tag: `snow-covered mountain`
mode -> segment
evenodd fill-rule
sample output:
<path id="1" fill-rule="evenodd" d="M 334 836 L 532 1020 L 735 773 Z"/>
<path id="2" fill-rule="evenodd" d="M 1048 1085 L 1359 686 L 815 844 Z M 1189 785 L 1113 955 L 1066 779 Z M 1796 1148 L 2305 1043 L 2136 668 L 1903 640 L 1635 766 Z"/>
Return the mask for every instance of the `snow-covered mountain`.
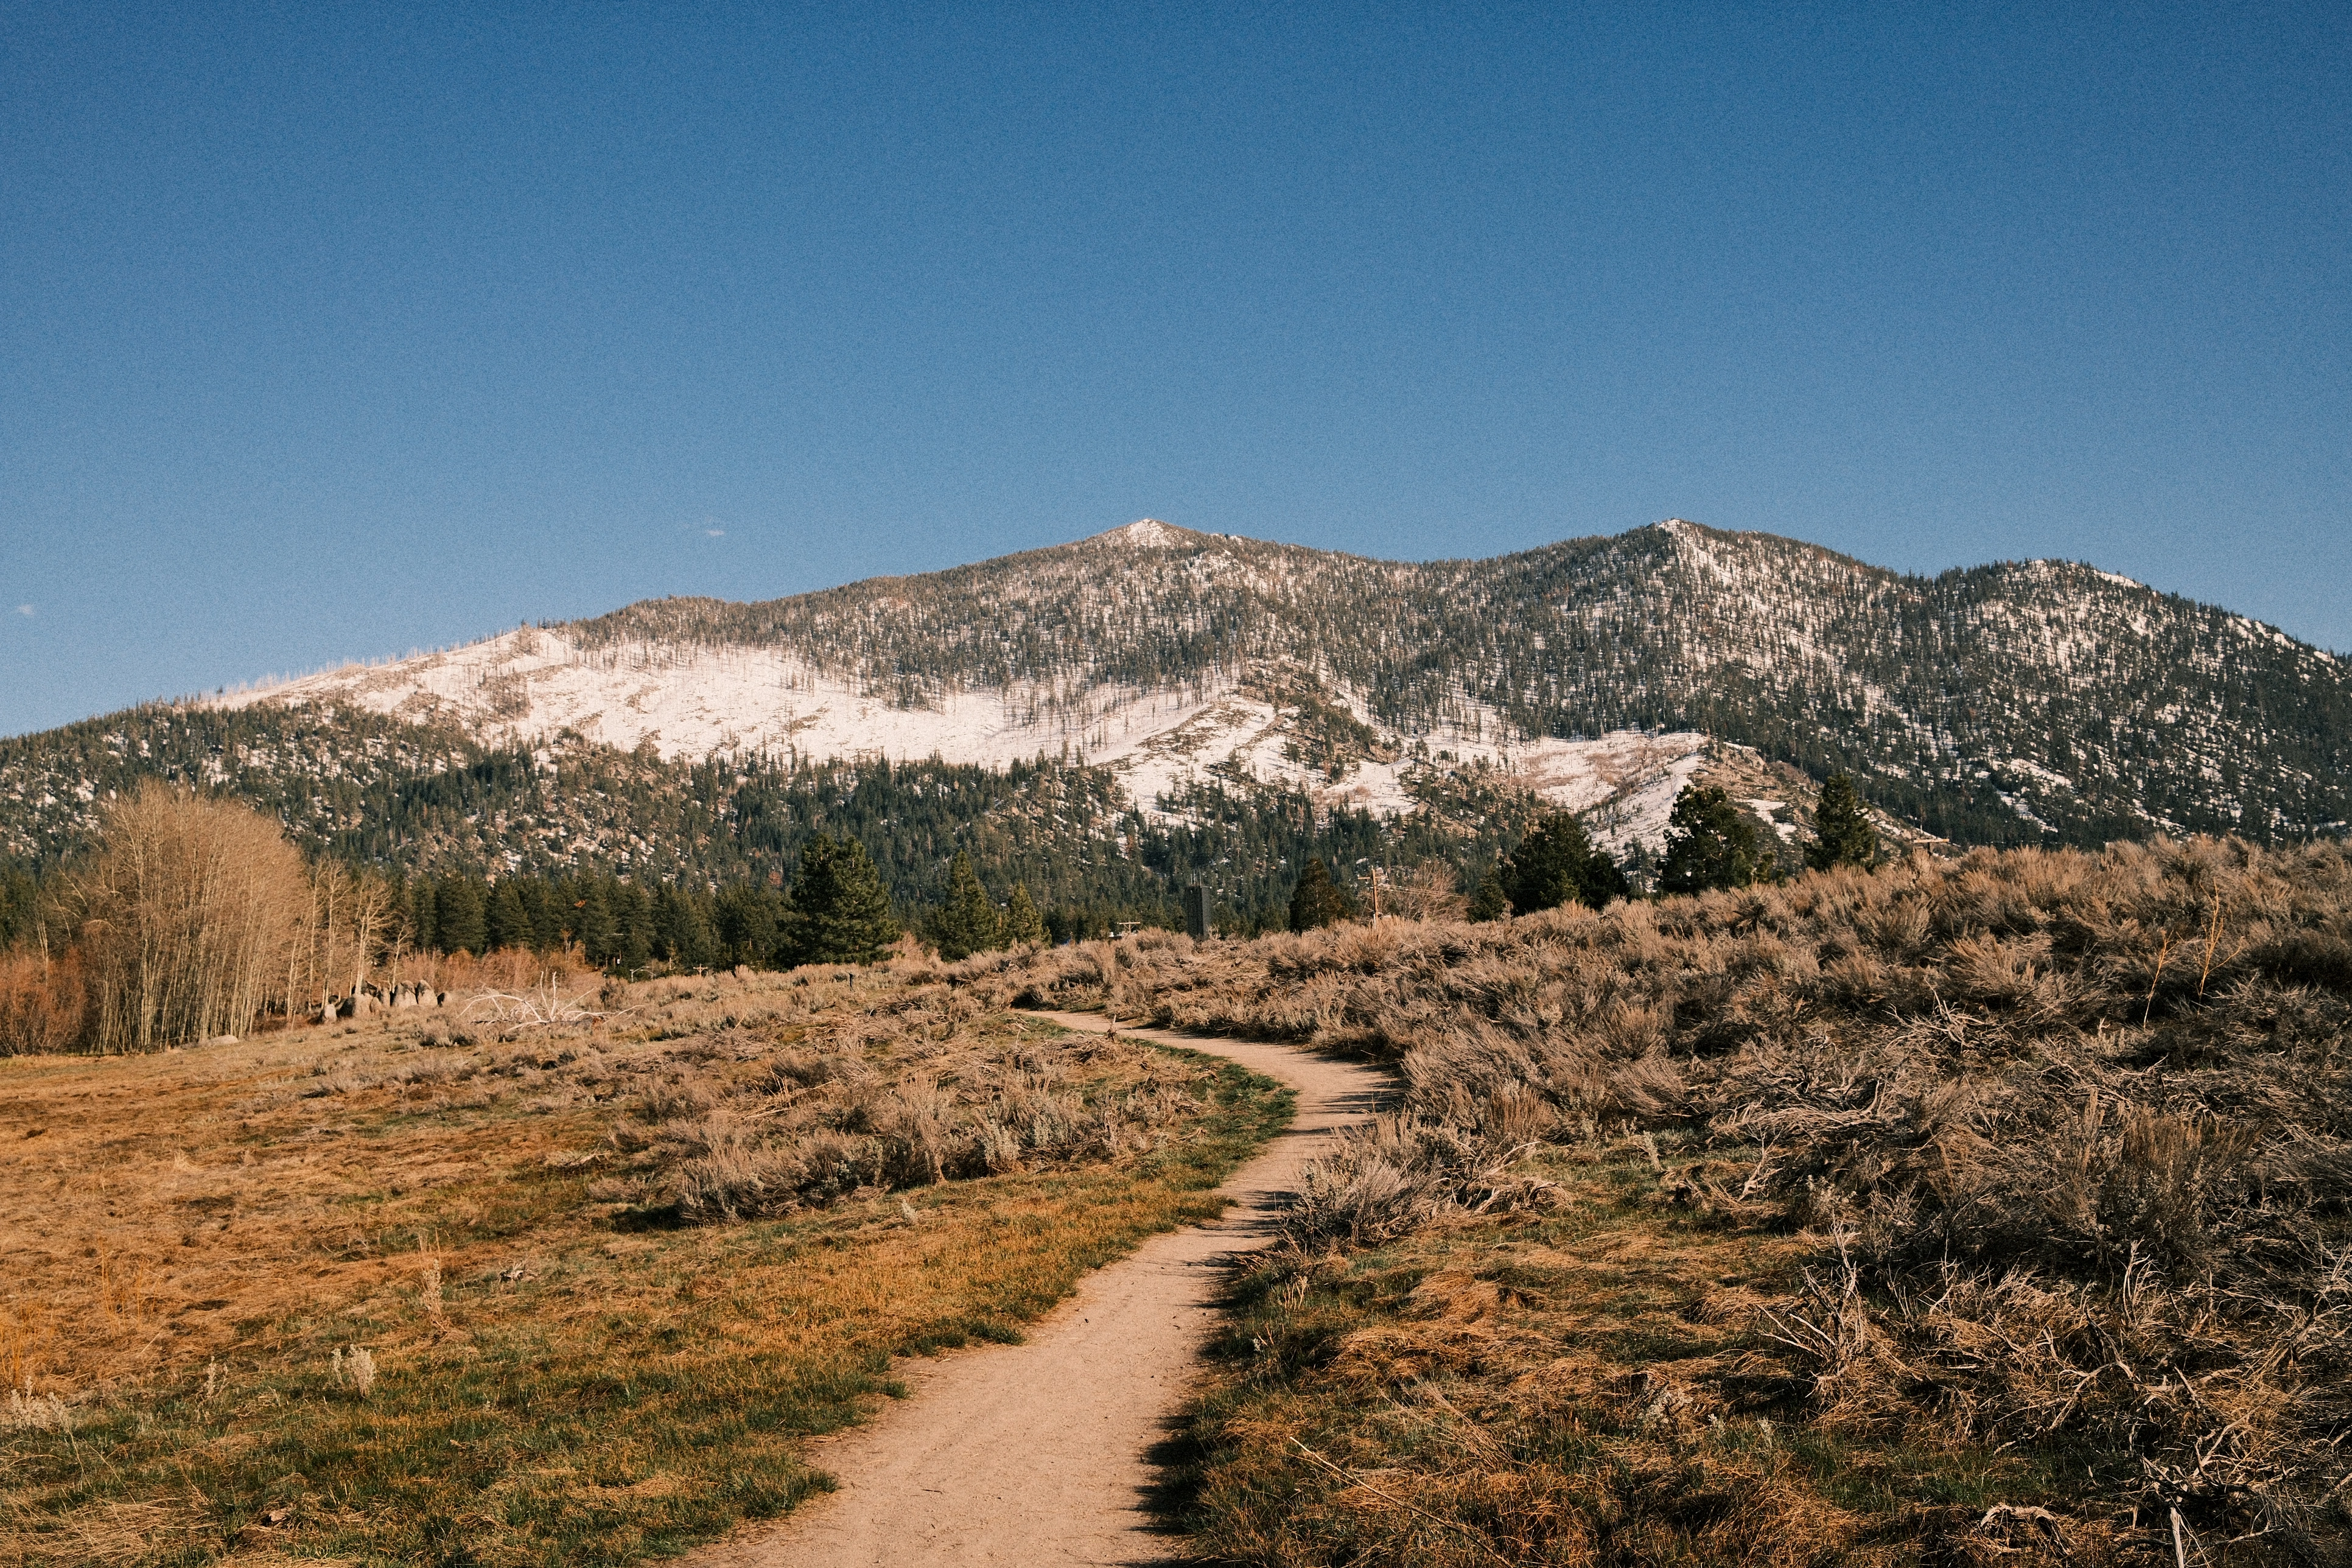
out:
<path id="1" fill-rule="evenodd" d="M 1391 563 L 1188 531 L 1148 519 L 1077 542 L 919 577 L 881 579 L 759 605 L 664 598 L 586 622 L 530 627 L 447 652 L 322 673 L 215 701 L 362 707 L 394 717 L 452 724 L 483 743 L 543 746 L 561 733 L 675 758 L 747 753 L 940 759 L 999 767 L 1044 753 L 1109 765 L 1147 810 L 1199 775 L 1290 782 L 1329 804 L 1408 811 L 1419 773 L 1485 764 L 1580 811 L 1616 804 L 1612 837 L 1655 838 L 1673 792 L 1700 766 L 1712 737 L 1814 772 L 1852 768 L 1883 807 L 1959 838 L 2084 840 L 2148 830 L 2238 829 L 2265 839 L 2341 829 L 2352 689 L 2344 662 L 2271 627 L 2077 563 L 2037 561 L 1910 578 L 1773 535 L 1725 533 L 1681 521 L 1486 562 Z"/>
<path id="2" fill-rule="evenodd" d="M 2089 843 L 2152 832 L 2235 831 L 2268 842 L 2343 833 L 2352 812 L 2352 669 L 2263 624 L 2069 562 L 2006 563 L 1926 578 L 1895 574 L 1787 538 L 1722 532 L 1679 521 L 1491 560 L 1391 563 L 1141 522 L 1059 547 L 756 604 L 668 597 L 580 622 L 533 626 L 461 647 L 100 718 L 0 743 L 0 861 L 48 865 L 88 837 L 108 791 L 158 773 L 252 797 L 313 847 L 398 868 L 616 868 L 659 876 L 772 876 L 820 819 L 889 845 L 917 890 L 960 845 L 1074 871 L 1073 900 L 1149 862 L 1161 879 L 1248 863 L 1268 899 L 1297 855 L 1453 854 L 1467 862 L 1510 840 L 1534 796 L 1576 809 L 1621 854 L 1656 849 L 1674 795 L 1694 777 L 1724 784 L 1786 837 L 1801 836 L 1813 780 L 1842 768 L 1899 833 L 1969 843 Z"/>

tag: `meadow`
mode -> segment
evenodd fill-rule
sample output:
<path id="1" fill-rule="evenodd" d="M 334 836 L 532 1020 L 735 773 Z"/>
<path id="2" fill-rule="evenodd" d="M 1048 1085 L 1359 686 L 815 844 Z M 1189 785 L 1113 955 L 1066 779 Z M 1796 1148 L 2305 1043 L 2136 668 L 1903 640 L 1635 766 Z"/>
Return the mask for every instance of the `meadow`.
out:
<path id="1" fill-rule="evenodd" d="M 669 1554 L 826 1486 L 807 1444 L 897 1393 L 893 1358 L 1020 1336 L 1024 1325 L 1143 1237 L 1214 1213 L 1207 1190 L 1288 1111 L 1276 1086 L 1192 1054 L 1066 1034 L 950 988 L 934 961 L 904 957 L 881 965 L 455 995 L 446 1004 L 167 1053 L 0 1058 L 0 1232 L 9 1261 L 0 1309 L 0 1563 L 154 1564 L 230 1563 L 619 1563 Z"/>

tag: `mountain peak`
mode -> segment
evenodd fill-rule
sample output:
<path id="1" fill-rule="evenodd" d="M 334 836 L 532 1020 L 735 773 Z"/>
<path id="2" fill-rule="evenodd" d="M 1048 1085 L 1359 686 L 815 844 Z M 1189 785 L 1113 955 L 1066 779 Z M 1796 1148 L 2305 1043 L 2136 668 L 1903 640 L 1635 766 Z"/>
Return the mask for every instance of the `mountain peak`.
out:
<path id="1" fill-rule="evenodd" d="M 1179 529 L 1157 520 L 1146 518 L 1091 537 L 1087 542 L 1133 548 L 1173 548 L 1190 542 L 1192 536 L 1189 531 Z"/>

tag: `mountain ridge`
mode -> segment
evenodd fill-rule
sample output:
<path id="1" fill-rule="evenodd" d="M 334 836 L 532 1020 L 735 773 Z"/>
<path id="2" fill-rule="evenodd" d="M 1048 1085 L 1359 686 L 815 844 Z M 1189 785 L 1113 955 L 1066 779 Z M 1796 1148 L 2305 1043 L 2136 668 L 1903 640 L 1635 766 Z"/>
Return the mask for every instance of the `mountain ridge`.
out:
<path id="1" fill-rule="evenodd" d="M 662 875 L 724 871 L 750 810 L 729 801 L 824 764 L 890 772 L 893 762 L 1055 778 L 1088 798 L 1097 830 L 1119 846 L 1245 826 L 1252 811 L 1307 815 L 1268 855 L 1289 856 L 1342 816 L 1405 822 L 1514 799 L 1578 809 L 1618 854 L 1654 853 L 1674 794 L 1696 777 L 1723 782 L 1786 837 L 1801 824 L 1810 779 L 1848 770 L 1892 831 L 1968 843 L 2089 843 L 2155 833 L 2238 831 L 2265 842 L 2345 830 L 2352 747 L 2352 673 L 2338 658 L 2262 624 L 2076 562 L 1997 563 L 1927 576 L 1894 573 L 1805 542 L 1674 521 L 1483 560 L 1394 562 L 1183 529 L 1152 520 L 1011 556 L 746 604 L 698 596 L 643 600 L 596 617 L 528 626 L 459 647 L 134 710 L 0 743 L 0 858 L 49 864 L 95 826 L 97 789 L 155 773 L 266 801 L 313 841 L 393 865 L 626 866 Z M 967 792 L 982 814 L 1013 809 L 1002 789 Z M 1512 830 L 1486 823 L 1476 842 L 1508 843 Z M 436 825 L 386 831 L 371 817 Z"/>
<path id="2" fill-rule="evenodd" d="M 774 722 L 761 728 L 732 707 L 733 746 L 790 745 L 803 731 L 836 755 L 867 733 L 866 751 L 989 762 L 1066 749 L 1118 762 L 1155 735 L 1179 733 L 1220 702 L 1257 700 L 1257 734 L 1272 731 L 1268 683 L 1312 689 L 1330 730 L 1357 722 L 1374 734 L 1357 747 L 1369 778 L 1382 750 L 1559 753 L 1559 744 L 1630 732 L 1701 734 L 1744 744 L 1818 773 L 1843 766 L 1872 781 L 1888 805 L 1952 837 L 1990 837 L 2000 816 L 2072 842 L 2143 831 L 2241 829 L 2266 838 L 2339 824 L 2352 686 L 2343 660 L 2249 617 L 2168 595 L 2089 564 L 2041 559 L 1906 575 L 1777 534 L 1717 531 L 1677 519 L 1616 535 L 1570 540 L 1489 559 L 1399 563 L 1142 521 L 1078 541 L 950 568 L 745 604 L 703 597 L 643 600 L 604 616 L 510 632 L 519 658 L 480 679 L 463 721 L 518 738 L 531 683 L 562 684 L 522 646 L 549 636 L 565 645 L 552 663 L 637 668 L 636 711 L 668 683 L 662 669 L 734 657 L 770 686 Z M 674 754 L 730 747 L 713 721 L 655 741 Z M 299 700 L 336 686 L 330 675 L 240 700 Z M 1402 810 L 1396 781 L 1373 777 L 1358 803 Z M 609 714 L 610 742 L 633 747 L 656 728 Z M 1139 796 L 1146 804 L 1173 775 L 1144 768 Z M 1241 714 L 1208 745 L 1246 731 Z"/>

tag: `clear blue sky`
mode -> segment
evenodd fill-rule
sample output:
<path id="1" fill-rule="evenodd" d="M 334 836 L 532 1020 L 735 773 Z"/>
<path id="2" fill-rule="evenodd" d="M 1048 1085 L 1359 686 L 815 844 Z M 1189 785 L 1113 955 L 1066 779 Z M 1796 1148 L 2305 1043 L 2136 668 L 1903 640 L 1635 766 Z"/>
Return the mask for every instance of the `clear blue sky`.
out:
<path id="1" fill-rule="evenodd" d="M 1399 557 L 1485 554 L 1678 516 L 1800 536 L 1903 569 L 2039 555 L 2076 556 L 2352 649 L 2352 7 L 2261 6 L 1036 7 L 35 5 L 0 13 L 0 733 L 40 727 L 150 697 L 463 638 L 667 592 L 761 597 L 1063 541 L 1139 518 Z"/>

